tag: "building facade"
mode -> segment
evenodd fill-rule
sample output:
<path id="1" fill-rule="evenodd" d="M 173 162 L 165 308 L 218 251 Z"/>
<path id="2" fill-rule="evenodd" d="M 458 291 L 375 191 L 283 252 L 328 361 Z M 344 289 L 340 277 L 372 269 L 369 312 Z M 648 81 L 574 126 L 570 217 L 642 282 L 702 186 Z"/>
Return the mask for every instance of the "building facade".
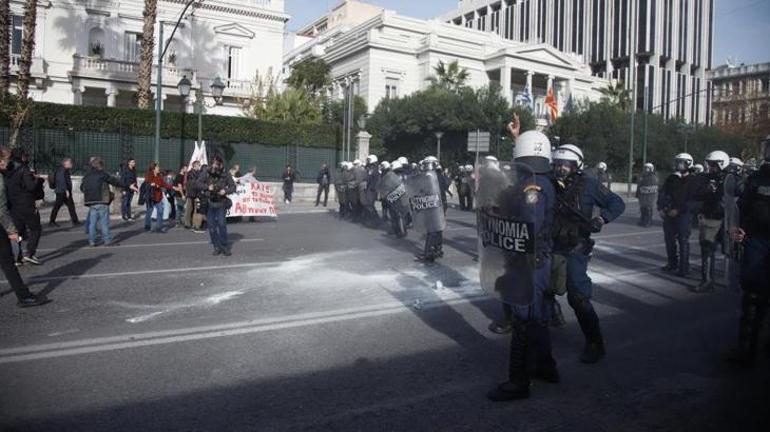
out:
<path id="1" fill-rule="evenodd" d="M 407 95 L 428 88 L 436 66 L 442 61 L 448 63 L 456 60 L 470 75 L 468 85 L 478 88 L 495 83 L 501 86 L 503 94 L 510 103 L 520 102 L 527 88 L 531 89 L 530 97 L 536 114 L 544 126 L 546 112 L 545 99 L 548 89 L 553 89 L 559 105 L 564 110 L 571 100 L 597 100 L 600 96 L 599 89 L 606 87 L 610 81 L 593 75 L 589 67 L 574 56 L 563 53 L 548 44 L 520 43 L 500 38 L 490 33 L 456 26 L 435 20 L 427 21 L 400 16 L 390 11 L 383 11 L 367 21 L 352 28 L 342 26 L 324 33 L 297 48 L 286 53 L 284 60 L 284 73 L 290 73 L 291 66 L 309 57 L 321 57 L 330 65 L 333 82 L 331 93 L 337 97 L 343 97 L 349 87 L 366 101 L 369 110 L 373 111 L 382 99 Z"/>
<path id="2" fill-rule="evenodd" d="M 194 89 L 201 88 L 206 99 L 210 96 L 210 84 L 219 76 L 225 84 L 224 104 L 207 109 L 208 114 L 242 115 L 242 101 L 251 97 L 256 74 L 280 73 L 285 25 L 289 18 L 284 12 L 284 0 L 207 0 L 188 12 L 172 39 L 171 34 L 187 0 L 158 0 L 158 19 L 155 27 L 156 49 L 152 81 L 157 83 L 157 47 L 160 23 L 164 26 L 164 41 L 169 47 L 164 59 L 162 104 L 164 110 L 193 112 L 195 91 L 187 101 L 179 96 L 177 85 L 184 75 L 192 81 Z M 136 84 L 143 22 L 144 0 L 59 0 L 39 2 L 35 49 L 32 70 L 34 84 L 29 93 L 34 100 L 57 103 L 94 106 L 135 107 Z M 23 1 L 11 0 L 11 55 L 12 75 L 18 71 L 18 61 L 21 49 Z"/>
<path id="3" fill-rule="evenodd" d="M 590 66 L 593 74 L 604 78 L 622 80 L 629 89 L 633 80 L 630 64 L 636 64 L 637 108 L 663 114 L 668 118 L 678 117 L 690 122 L 707 123 L 709 119 L 710 91 L 706 74 L 712 62 L 713 0 L 460 0 L 457 9 L 440 17 L 444 21 L 459 26 L 485 31 L 513 41 L 546 44 L 579 56 Z"/>
<path id="4" fill-rule="evenodd" d="M 708 72 L 712 85 L 712 103 L 711 120 L 713 124 L 721 127 L 741 129 L 748 131 L 756 130 L 755 139 L 763 138 L 770 133 L 770 63 L 749 65 L 722 65 Z"/>

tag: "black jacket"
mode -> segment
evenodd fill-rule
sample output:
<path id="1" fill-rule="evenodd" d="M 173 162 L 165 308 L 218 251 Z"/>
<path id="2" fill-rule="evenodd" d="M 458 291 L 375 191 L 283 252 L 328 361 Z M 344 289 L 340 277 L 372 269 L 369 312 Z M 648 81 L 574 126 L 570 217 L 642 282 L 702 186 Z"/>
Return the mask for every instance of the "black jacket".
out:
<path id="1" fill-rule="evenodd" d="M 668 176 L 662 188 L 659 193 L 657 206 L 659 210 L 676 210 L 681 214 L 687 212 L 689 208 L 688 203 L 692 198 L 692 194 L 691 189 L 694 176 L 690 175 L 683 177 L 675 173 Z"/>
<path id="2" fill-rule="evenodd" d="M 316 180 L 319 185 L 323 185 L 326 186 L 330 184 L 331 183 L 331 179 L 330 174 L 328 167 L 326 168 L 320 169 Z M 325 183 L 324 181 L 325 178 Z"/>
<path id="3" fill-rule="evenodd" d="M 39 184 L 44 181 L 36 177 L 28 167 L 17 162 L 11 162 L 5 173 L 6 179 L 8 206 L 11 211 L 22 210 L 30 210 L 35 208 L 35 190 L 39 188 Z"/>
<path id="4" fill-rule="evenodd" d="M 121 180 L 114 176 L 112 176 L 102 170 L 92 169 L 83 177 L 80 188 L 84 195 L 84 205 L 89 206 L 100 204 L 109 205 L 111 200 L 111 196 L 109 184 L 120 188 L 125 188 L 129 185 L 124 184 Z"/>
<path id="5" fill-rule="evenodd" d="M 59 166 L 54 174 L 55 184 L 55 193 L 59 194 L 68 193 L 66 192 L 72 193 L 72 184 L 70 170 L 63 168 L 65 167 Z"/>
<path id="6" fill-rule="evenodd" d="M 219 208 L 225 206 L 228 195 L 233 194 L 236 190 L 236 186 L 232 177 L 226 172 L 216 172 L 209 170 L 199 174 L 196 184 L 196 189 L 199 197 L 207 199 L 210 207 L 215 208 Z M 219 191 L 225 189 L 225 196 L 219 195 Z M 214 191 L 209 191 L 209 185 L 214 185 Z"/>

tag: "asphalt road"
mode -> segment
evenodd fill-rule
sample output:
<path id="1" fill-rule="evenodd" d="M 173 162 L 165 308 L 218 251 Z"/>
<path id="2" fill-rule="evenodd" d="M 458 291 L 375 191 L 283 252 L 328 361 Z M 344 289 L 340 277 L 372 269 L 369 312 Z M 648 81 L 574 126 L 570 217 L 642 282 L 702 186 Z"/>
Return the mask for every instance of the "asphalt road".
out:
<path id="1" fill-rule="evenodd" d="M 645 230 L 635 225 L 639 207 L 630 201 L 626 215 L 599 234 L 590 273 L 595 283 L 595 305 L 601 317 L 608 348 L 606 360 L 590 367 L 576 360 L 584 340 L 565 298 L 561 300 L 568 326 L 553 330 L 555 354 L 564 381 L 557 385 L 534 383 L 530 400 L 509 404 L 492 404 L 484 393 L 505 378 L 509 337 L 489 333 L 486 325 L 500 314 L 500 306 L 479 289 L 473 214 L 450 209 L 445 237 L 445 258 L 432 266 L 413 261 L 421 242 L 413 232 L 405 241 L 337 219 L 329 212 L 285 214 L 276 223 L 230 224 L 234 256 L 213 258 L 205 236 L 174 228 L 167 234 L 145 234 L 140 224 L 117 227 L 119 247 L 89 248 L 81 229 L 48 230 L 41 241 L 43 266 L 21 270 L 34 291 L 45 291 L 54 302 L 39 308 L 17 309 L 12 293 L 0 297 L 0 431 L 250 431 L 317 430 L 348 431 L 491 431 L 495 430 L 600 431 L 770 431 L 770 359 L 765 355 L 753 372 L 735 372 L 722 364 L 720 357 L 736 338 L 740 294 L 721 288 L 710 294 L 693 294 L 685 289 L 698 279 L 684 280 L 659 272 L 665 256 L 660 223 Z M 693 235 L 693 262 L 698 274 L 697 235 Z"/>

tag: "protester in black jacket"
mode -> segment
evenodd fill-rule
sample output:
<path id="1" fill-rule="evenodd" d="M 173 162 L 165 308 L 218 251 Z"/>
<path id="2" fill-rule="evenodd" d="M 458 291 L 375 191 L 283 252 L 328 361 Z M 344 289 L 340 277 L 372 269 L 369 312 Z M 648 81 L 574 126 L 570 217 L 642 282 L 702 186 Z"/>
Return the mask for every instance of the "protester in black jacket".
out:
<path id="1" fill-rule="evenodd" d="M 37 258 L 36 254 L 42 231 L 40 216 L 36 205 L 36 201 L 43 198 L 43 179 L 39 178 L 27 165 L 28 157 L 25 151 L 17 148 L 12 151 L 12 159 L 5 173 L 9 208 L 16 227 L 21 235 L 27 239 L 27 249 L 21 261 L 39 266 L 42 262 Z"/>
<path id="2" fill-rule="evenodd" d="M 125 185 L 137 187 L 136 160 L 134 159 L 129 159 L 121 170 L 120 175 L 121 182 Z M 124 221 L 133 221 L 134 219 L 132 215 L 132 202 L 134 193 L 132 189 L 126 189 L 123 193 L 121 205 L 121 216 Z"/>
<path id="3" fill-rule="evenodd" d="M 48 302 L 44 294 L 38 295 L 32 294 L 27 286 L 21 278 L 18 268 L 14 265 L 14 259 L 11 249 L 11 242 L 18 242 L 18 231 L 8 210 L 6 195 L 6 189 L 4 181 L 4 176 L 0 175 L 0 228 L 0 266 L 9 284 L 14 291 L 18 300 L 18 306 L 23 307 L 28 307 L 41 305 Z M 0 171 L 5 172 L 9 163 L 10 151 L 6 148 L 0 148 Z"/>
<path id="4" fill-rule="evenodd" d="M 83 177 L 80 188 L 84 195 L 84 204 L 89 207 L 88 224 L 89 224 L 88 235 L 89 246 L 96 246 L 96 241 L 97 223 L 101 227 L 102 239 L 105 245 L 110 245 L 112 241 L 109 228 L 109 207 L 114 197 L 110 189 L 110 185 L 120 188 L 129 188 L 137 192 L 139 192 L 135 185 L 127 185 L 121 182 L 119 178 L 110 175 L 104 171 L 104 165 L 101 159 L 95 158 L 91 165 L 92 169 Z"/>
<path id="5" fill-rule="evenodd" d="M 55 172 L 53 176 L 54 184 L 48 185 L 55 190 L 56 200 L 50 216 L 49 225 L 57 227 L 59 226 L 56 222 L 57 215 L 62 205 L 66 205 L 70 215 L 70 219 L 74 226 L 80 225 L 72 194 L 72 188 L 71 171 L 73 164 L 71 158 L 65 158 Z"/>
<path id="6" fill-rule="evenodd" d="M 224 164 L 221 156 L 215 156 L 210 168 L 199 175 L 196 186 L 196 191 L 201 197 L 206 199 L 208 204 L 207 219 L 211 243 L 214 247 L 213 255 L 231 255 L 226 224 L 226 214 L 232 203 L 227 196 L 236 192 L 236 186 L 234 180 L 224 169 Z"/>
<path id="7" fill-rule="evenodd" d="M 323 205 L 325 207 L 327 206 L 328 196 L 331 179 L 330 173 L 327 164 L 322 164 L 316 179 L 318 186 L 317 196 L 315 204 L 316 208 L 320 202 L 320 198 L 322 193 L 324 194 Z"/>
<path id="8" fill-rule="evenodd" d="M 286 204 L 291 203 L 294 188 L 294 184 L 296 180 L 296 175 L 291 165 L 288 165 L 282 175 L 283 184 L 284 200 Z"/>

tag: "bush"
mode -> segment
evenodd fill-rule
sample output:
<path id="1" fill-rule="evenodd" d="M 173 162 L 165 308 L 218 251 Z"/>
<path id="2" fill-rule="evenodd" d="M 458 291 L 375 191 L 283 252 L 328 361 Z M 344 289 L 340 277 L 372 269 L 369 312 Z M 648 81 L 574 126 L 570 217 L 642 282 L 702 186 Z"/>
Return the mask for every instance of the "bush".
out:
<path id="1" fill-rule="evenodd" d="M 290 123 L 272 123 L 244 117 L 235 117 L 212 115 L 203 115 L 203 139 L 227 143 L 241 143 L 245 142 L 273 146 L 297 145 L 304 147 L 326 148 L 337 149 L 337 140 L 334 127 L 324 124 L 298 125 Z M 31 109 L 26 125 L 36 129 L 65 129 L 73 131 L 128 133 L 135 136 L 155 136 L 155 112 L 150 110 L 78 106 L 36 102 Z M 174 138 L 197 139 L 197 115 L 177 113 L 163 112 L 161 120 L 161 137 L 165 139 Z M 0 117 L 0 126 L 8 126 L 10 119 L 4 115 Z"/>

